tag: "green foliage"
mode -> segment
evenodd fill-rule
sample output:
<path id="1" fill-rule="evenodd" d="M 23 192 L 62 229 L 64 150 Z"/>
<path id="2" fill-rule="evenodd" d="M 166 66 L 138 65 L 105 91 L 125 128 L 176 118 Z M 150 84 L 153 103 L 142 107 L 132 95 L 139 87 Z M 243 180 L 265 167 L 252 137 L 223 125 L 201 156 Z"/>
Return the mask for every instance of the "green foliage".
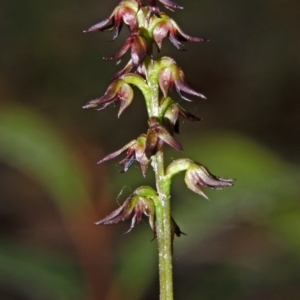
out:
<path id="1" fill-rule="evenodd" d="M 51 123 L 42 118 L 34 112 L 20 106 L 16 107 L 2 107 L 0 114 L 0 158 L 6 163 L 33 178 L 47 190 L 63 219 L 67 219 L 84 206 L 87 199 L 87 187 L 82 171 L 72 154 L 72 150 Z M 26 296 L 30 299 L 82 299 L 83 286 L 75 272 L 75 263 L 68 259 L 50 254 L 41 254 L 39 250 L 33 248 L 29 250 L 26 246 L 2 239 L 0 245 L 0 283 Z"/>
<path id="2" fill-rule="evenodd" d="M 5 162 L 14 167 L 30 175 L 41 183 L 48 191 L 52 195 L 58 209 L 63 213 L 75 209 L 84 204 L 84 200 L 87 200 L 85 179 L 79 166 L 72 154 L 72 150 L 58 133 L 58 130 L 53 129 L 53 125 L 33 112 L 24 107 L 3 107 L 0 113 L 0 155 Z"/>
<path id="3" fill-rule="evenodd" d="M 21 295 L 27 299 L 36 300 L 44 299 L 46 300 L 55 299 L 60 300 L 77 299 L 79 300 L 84 298 L 83 290 L 82 279 L 78 274 L 77 270 L 73 261 L 66 257 L 52 253 L 47 253 L 44 251 L 38 250 L 33 247 L 26 246 L 21 244 L 17 244 L 2 238 L 0 241 L 0 285 L 4 287 L 8 290 L 13 290 L 16 295 Z"/>

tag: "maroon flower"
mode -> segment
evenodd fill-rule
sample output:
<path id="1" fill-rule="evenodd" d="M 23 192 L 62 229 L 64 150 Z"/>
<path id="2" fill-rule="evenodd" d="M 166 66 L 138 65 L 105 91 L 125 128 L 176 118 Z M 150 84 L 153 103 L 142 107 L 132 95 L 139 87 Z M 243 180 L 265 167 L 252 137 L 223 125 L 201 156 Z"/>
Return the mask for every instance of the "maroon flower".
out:
<path id="1" fill-rule="evenodd" d="M 188 112 L 177 103 L 173 102 L 168 107 L 164 114 L 164 122 L 172 134 L 174 132 L 179 133 L 179 116 L 185 117 L 187 119 L 193 122 L 197 122 L 201 121 L 201 119 Z"/>
<path id="2" fill-rule="evenodd" d="M 150 163 L 150 161 L 145 155 L 145 150 L 146 136 L 142 135 L 137 138 L 137 139 L 130 142 L 120 149 L 108 155 L 99 161 L 98 164 L 102 163 L 109 160 L 113 159 L 118 156 L 122 153 L 126 151 L 127 151 L 126 156 L 121 162 L 119 163 L 123 165 L 123 169 L 122 172 L 127 172 L 131 165 L 136 161 L 140 163 L 141 170 L 144 177 L 145 177 L 147 169 Z"/>
<path id="3" fill-rule="evenodd" d="M 159 75 L 159 85 L 162 91 L 165 98 L 167 97 L 169 91 L 174 85 L 176 90 L 182 99 L 189 101 L 192 101 L 187 98 L 183 96 L 181 92 L 200 97 L 206 99 L 204 95 L 194 89 L 190 87 L 185 78 L 185 76 L 182 70 L 176 63 L 172 58 L 167 57 L 163 57 L 157 64 L 160 68 Z"/>
<path id="4" fill-rule="evenodd" d="M 146 39 L 143 35 L 141 30 L 139 30 L 139 31 L 131 33 L 132 34 L 128 37 L 120 50 L 112 56 L 104 57 L 105 60 L 110 60 L 117 59 L 120 61 L 129 49 L 130 49 L 131 53 L 131 57 L 132 63 L 134 67 L 138 67 L 144 60 L 146 56 L 150 54 L 148 43 Z"/>
<path id="5" fill-rule="evenodd" d="M 131 104 L 134 94 L 134 93 L 130 85 L 123 80 L 121 79 L 115 79 L 109 86 L 107 90 L 103 96 L 99 98 L 89 101 L 87 105 L 83 106 L 84 110 L 86 108 L 90 108 L 99 107 L 98 110 L 100 110 L 104 109 L 109 105 L 116 102 L 120 102 L 120 108 L 118 114 L 118 118 L 124 110 L 126 108 Z"/>
<path id="6" fill-rule="evenodd" d="M 158 120 L 154 117 L 149 119 L 150 127 L 146 135 L 144 134 L 139 136 L 137 139 L 130 142 L 120 149 L 108 155 L 99 161 L 98 164 L 102 163 L 109 160 L 113 159 L 118 156 L 123 152 L 127 151 L 126 156 L 119 164 L 123 164 L 123 168 L 122 172 L 127 172 L 128 170 L 135 161 L 139 162 L 143 176 L 145 177 L 147 169 L 150 163 L 151 156 L 156 154 L 162 147 L 165 142 L 178 151 L 182 151 L 182 147 L 170 134 L 164 127 L 160 125 Z"/>
<path id="7" fill-rule="evenodd" d="M 138 8 L 136 1 L 132 0 L 124 0 L 126 1 L 121 1 L 108 18 L 107 18 L 101 22 L 94 25 L 85 31 L 83 32 L 106 31 L 115 31 L 112 40 L 117 38 L 121 30 L 124 23 L 129 26 L 130 30 L 133 31 L 137 28 L 138 24 L 136 15 Z M 111 24 L 108 23 L 111 22 Z"/>
<path id="8" fill-rule="evenodd" d="M 208 199 L 204 192 L 200 189 L 199 185 L 213 189 L 221 189 L 225 187 L 232 186 L 234 181 L 234 179 L 228 179 L 216 176 L 211 174 L 206 167 L 198 163 L 192 162 L 186 172 L 185 177 L 185 181 L 189 189 L 190 189 L 196 193 L 197 193 Z"/>
<path id="9" fill-rule="evenodd" d="M 160 124 L 158 119 L 152 116 L 149 120 L 149 128 L 147 133 L 146 140 L 145 154 L 147 158 L 149 158 L 157 153 L 162 147 L 164 143 L 168 144 L 176 150 L 180 152 L 184 151 L 180 143 L 176 141 L 168 131 L 161 125 Z"/>
<path id="10" fill-rule="evenodd" d="M 149 223 L 151 228 L 155 233 L 155 210 L 153 200 L 147 194 L 156 192 L 150 187 L 140 187 L 134 191 L 134 193 L 127 198 L 121 207 L 114 211 L 103 219 L 94 223 L 97 225 L 106 225 L 115 224 L 119 222 L 124 220 L 131 219 L 131 225 L 129 229 L 126 233 L 130 232 L 134 227 L 135 225 L 140 223 L 143 214 L 149 218 Z M 145 188 L 149 192 L 144 193 Z"/>
<path id="11" fill-rule="evenodd" d="M 156 43 L 159 49 L 160 50 L 162 46 L 162 42 L 164 38 L 168 36 L 168 37 L 171 42 L 177 49 L 182 50 L 184 49 L 184 45 L 180 42 L 188 41 L 195 42 L 204 42 L 208 41 L 207 39 L 203 38 L 193 37 L 188 35 L 184 33 L 174 20 L 172 19 L 164 13 L 160 13 L 160 17 L 158 18 L 153 19 L 153 21 L 154 25 L 150 25 L 153 29 L 152 33 L 153 35 L 154 40 Z"/>

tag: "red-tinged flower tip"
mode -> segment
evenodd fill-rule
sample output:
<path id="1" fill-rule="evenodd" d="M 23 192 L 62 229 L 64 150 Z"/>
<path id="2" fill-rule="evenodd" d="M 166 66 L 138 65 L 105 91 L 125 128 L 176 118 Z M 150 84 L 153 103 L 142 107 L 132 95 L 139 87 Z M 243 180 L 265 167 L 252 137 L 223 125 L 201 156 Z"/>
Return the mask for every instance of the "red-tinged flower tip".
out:
<path id="1" fill-rule="evenodd" d="M 208 199 L 208 198 L 204 192 L 200 189 L 199 185 L 213 189 L 221 189 L 225 187 L 232 186 L 234 181 L 234 179 L 229 179 L 221 177 L 218 177 L 210 173 L 207 168 L 200 164 L 199 163 L 191 162 L 190 165 L 187 170 L 185 176 L 185 181 L 187 185 L 188 188 L 202 196 Z"/>
<path id="2" fill-rule="evenodd" d="M 176 9 L 182 9 L 184 8 L 177 3 L 170 0 L 158 0 L 160 2 L 168 9 L 172 11 L 173 11 Z M 157 16 L 159 16 L 160 11 L 158 6 L 157 4 L 157 0 L 150 0 L 148 2 L 148 6 L 150 9 L 150 13 L 153 14 Z M 142 1 L 143 0 L 137 0 L 139 8 L 141 7 Z"/>
<path id="3" fill-rule="evenodd" d="M 167 131 L 167 129 L 162 126 L 157 118 L 153 117 L 152 116 L 149 120 L 149 127 L 146 138 L 145 154 L 148 159 L 152 156 L 156 154 L 162 147 L 164 143 L 165 143 L 172 147 L 176 150 L 181 152 L 184 150 L 183 149 L 180 143 L 173 138 L 171 134 Z"/>
<path id="4" fill-rule="evenodd" d="M 159 2 L 160 2 L 168 9 L 172 11 L 176 9 L 182 9 L 184 8 L 177 3 L 173 1 L 169 0 L 159 0 Z M 155 2 L 154 0 L 153 2 Z"/>
<path id="5" fill-rule="evenodd" d="M 117 38 L 122 28 L 124 23 L 130 28 L 130 31 L 134 31 L 138 27 L 138 23 L 136 13 L 137 15 L 138 7 L 136 1 L 132 0 L 124 0 L 126 1 L 121 1 L 108 18 L 107 18 L 101 22 L 94 25 L 85 31 L 83 32 L 106 31 L 114 31 L 112 40 Z"/>
<path id="6" fill-rule="evenodd" d="M 176 9 L 182 9 L 184 8 L 177 3 L 170 0 L 158 0 L 160 2 L 168 9 L 172 11 L 174 11 Z M 157 0 L 153 0 L 149 0 L 148 3 L 150 7 L 157 7 Z M 139 8 L 141 6 L 142 0 L 137 0 Z"/>
<path id="7" fill-rule="evenodd" d="M 168 37 L 171 42 L 177 49 L 182 50 L 184 49 L 184 45 L 181 42 L 189 41 L 194 42 L 205 42 L 209 40 L 202 38 L 194 37 L 190 36 L 183 32 L 176 22 L 164 13 L 160 13 L 160 18 L 153 18 L 153 24 L 149 26 L 153 28 L 152 34 L 153 38 L 157 45 L 159 50 L 161 49 L 163 39 L 168 36 Z"/>
<path id="8" fill-rule="evenodd" d="M 164 114 L 164 118 L 163 119 L 165 124 L 171 133 L 175 132 L 179 134 L 179 116 L 181 116 L 193 122 L 198 122 L 202 120 L 187 111 L 178 104 L 173 102 L 169 105 Z"/>
<path id="9" fill-rule="evenodd" d="M 172 11 L 174 11 L 176 9 L 182 9 L 184 8 L 177 3 L 173 1 L 169 0 L 157 0 L 160 2 L 168 9 Z M 156 2 L 158 1 L 154 0 L 152 0 L 150 1 L 152 6 L 157 5 Z"/>
<path id="10" fill-rule="evenodd" d="M 90 101 L 84 106 L 83 107 L 84 109 L 88 108 L 92 108 L 99 107 L 98 110 L 100 110 L 104 109 L 109 105 L 116 102 L 120 102 L 120 108 L 118 113 L 118 117 L 120 117 L 121 113 L 131 104 L 134 94 L 133 90 L 130 85 L 123 80 L 121 79 L 115 79 L 109 86 L 107 90 L 103 96 L 99 98 Z"/>
<path id="11" fill-rule="evenodd" d="M 174 87 L 181 98 L 188 101 L 192 101 L 184 96 L 183 96 L 182 92 L 192 95 L 200 97 L 206 99 L 204 95 L 196 90 L 190 87 L 185 78 L 184 72 L 182 70 L 176 63 L 172 58 L 167 57 L 163 57 L 158 63 L 159 69 L 158 75 L 159 79 L 159 85 L 162 92 L 165 98 L 167 97 L 168 91 Z"/>
<path id="12" fill-rule="evenodd" d="M 139 30 L 134 32 L 128 37 L 120 50 L 112 56 L 104 57 L 105 60 L 109 60 L 118 59 L 118 64 L 129 49 L 130 49 L 131 55 L 131 60 L 134 67 L 137 67 L 142 64 L 147 55 L 150 55 L 150 51 L 148 43 L 146 38 L 142 33 L 143 30 Z"/>
<path id="13" fill-rule="evenodd" d="M 119 71 L 112 76 L 112 79 L 116 79 L 120 77 L 125 74 L 130 73 L 135 71 L 135 69 L 133 65 L 131 58 L 126 65 Z"/>
<path id="14" fill-rule="evenodd" d="M 97 225 L 105 225 L 116 224 L 127 219 L 131 219 L 131 225 L 129 229 L 126 233 L 130 232 L 136 224 L 139 224 L 142 218 L 143 214 L 149 218 L 149 223 L 152 230 L 155 231 L 155 210 L 154 203 L 151 196 L 155 191 L 150 187 L 140 187 L 134 191 L 134 193 L 129 196 L 125 201 L 122 206 L 117 209 L 103 219 L 94 223 Z M 139 191 L 142 190 L 142 193 Z"/>
<path id="15" fill-rule="evenodd" d="M 130 59 L 123 69 L 122 69 L 113 75 L 112 79 L 116 79 L 121 77 L 126 74 L 130 73 L 134 74 L 135 73 L 140 75 L 144 78 L 146 78 L 147 74 L 145 63 L 148 60 L 146 59 L 143 64 L 137 66 L 134 66 L 132 60 Z"/>
<path id="16" fill-rule="evenodd" d="M 99 161 L 98 164 L 102 163 L 109 160 L 113 159 L 123 153 L 126 152 L 126 157 L 118 163 L 123 164 L 123 168 L 122 172 L 127 172 L 131 165 L 136 161 L 140 163 L 141 170 L 144 177 L 146 176 L 146 172 L 148 167 L 150 163 L 150 161 L 145 155 L 145 151 L 146 135 L 142 135 L 137 138 L 137 139 L 130 142 L 120 149 L 108 155 Z"/>

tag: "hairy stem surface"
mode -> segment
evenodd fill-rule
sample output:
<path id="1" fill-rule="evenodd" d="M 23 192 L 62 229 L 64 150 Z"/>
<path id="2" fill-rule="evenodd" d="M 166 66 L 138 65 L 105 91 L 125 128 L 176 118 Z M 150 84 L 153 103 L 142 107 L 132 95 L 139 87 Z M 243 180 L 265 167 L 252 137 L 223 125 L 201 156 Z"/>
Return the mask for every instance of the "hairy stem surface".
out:
<path id="1" fill-rule="evenodd" d="M 172 262 L 172 249 L 171 226 L 170 197 L 170 189 L 171 181 L 169 177 L 165 176 L 164 157 L 163 149 L 158 151 L 156 155 L 152 157 L 152 165 L 155 173 L 157 193 L 158 191 L 159 203 L 155 206 L 156 214 L 156 233 L 158 245 L 159 272 L 160 292 L 160 300 L 173 300 L 173 285 Z M 160 118 L 159 111 L 159 94 L 157 78 L 158 77 L 149 75 L 149 86 L 151 87 L 152 101 L 151 101 L 153 116 Z"/>
<path id="2" fill-rule="evenodd" d="M 173 300 L 173 286 L 172 263 L 172 249 L 171 226 L 170 201 L 170 181 L 165 179 L 164 172 L 164 159 L 163 152 L 159 151 L 153 160 L 153 165 L 155 170 L 156 178 L 156 183 L 158 194 L 160 201 L 159 205 L 156 208 L 156 230 L 158 246 L 159 269 L 160 291 L 160 300 Z"/>

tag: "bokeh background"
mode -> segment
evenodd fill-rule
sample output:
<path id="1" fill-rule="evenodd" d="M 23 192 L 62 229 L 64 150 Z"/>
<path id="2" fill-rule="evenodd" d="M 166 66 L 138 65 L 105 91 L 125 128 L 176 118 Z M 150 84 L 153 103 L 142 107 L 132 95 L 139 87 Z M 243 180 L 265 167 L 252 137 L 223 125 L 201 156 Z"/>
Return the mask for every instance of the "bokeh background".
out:
<path id="1" fill-rule="evenodd" d="M 0 299 L 5 300 L 75 299 L 82 300 L 147 300 L 158 299 L 156 244 L 146 220 L 126 236 L 129 222 L 117 226 L 97 227 L 92 224 L 120 205 L 139 184 L 154 184 L 151 169 L 144 180 L 137 165 L 125 174 L 119 174 L 120 168 L 116 160 L 99 166 L 95 163 L 104 155 L 117 149 L 147 129 L 143 100 L 138 91 L 132 104 L 118 120 L 114 106 L 100 112 L 80 109 L 87 101 L 103 94 L 111 77 L 120 67 L 111 62 L 102 61 L 102 57 L 114 53 L 122 44 L 128 33 L 127 27 L 113 44 L 107 41 L 111 38 L 109 33 L 81 34 L 83 30 L 105 18 L 119 1 L 100 1 L 1 0 L 0 5 L 1 42 L 0 50 Z M 185 9 L 171 14 L 184 31 L 192 35 L 209 38 L 211 43 L 186 45 L 188 52 L 176 51 L 167 39 L 160 54 L 173 56 L 185 72 L 190 82 L 207 96 L 208 100 L 195 99 L 191 104 L 181 100 L 174 93 L 174 98 L 190 111 L 203 119 L 199 124 L 182 123 L 178 139 L 184 146 L 184 155 L 206 165 L 215 175 L 237 178 L 235 187 L 221 191 L 206 191 L 212 201 L 207 201 L 186 189 L 181 176 L 176 177 L 173 186 L 173 216 L 186 235 L 174 241 L 174 275 L 176 300 L 274 299 L 300 299 L 300 100 L 300 54 L 299 23 L 300 2 L 296 0 L 255 0 L 251 1 L 181 0 Z M 181 156 L 168 149 L 168 161 Z"/>

